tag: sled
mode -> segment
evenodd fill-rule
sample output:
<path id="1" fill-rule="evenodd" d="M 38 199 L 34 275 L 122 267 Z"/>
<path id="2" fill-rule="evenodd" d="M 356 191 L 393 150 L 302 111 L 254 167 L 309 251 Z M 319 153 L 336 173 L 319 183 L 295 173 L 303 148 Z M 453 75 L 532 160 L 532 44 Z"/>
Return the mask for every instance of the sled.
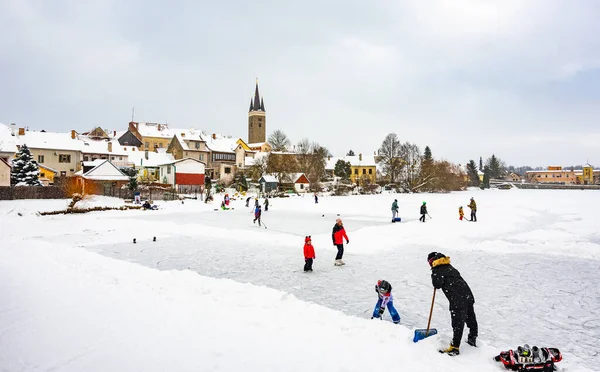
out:
<path id="1" fill-rule="evenodd" d="M 399 217 L 395 217 L 397 218 L 394 218 L 393 222 L 401 222 L 401 218 Z"/>

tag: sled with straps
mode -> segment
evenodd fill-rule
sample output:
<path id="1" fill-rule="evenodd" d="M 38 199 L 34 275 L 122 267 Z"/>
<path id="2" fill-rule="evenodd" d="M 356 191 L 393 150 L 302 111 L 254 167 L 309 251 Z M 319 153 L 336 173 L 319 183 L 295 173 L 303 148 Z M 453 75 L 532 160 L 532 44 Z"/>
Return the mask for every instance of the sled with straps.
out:
<path id="1" fill-rule="evenodd" d="M 505 368 L 513 371 L 524 372 L 552 372 L 556 371 L 555 363 L 562 361 L 562 353 L 556 348 L 539 348 L 535 346 L 529 350 L 528 345 L 524 348 L 520 346 L 515 350 L 504 351 L 495 357 L 494 360 L 503 364 Z"/>

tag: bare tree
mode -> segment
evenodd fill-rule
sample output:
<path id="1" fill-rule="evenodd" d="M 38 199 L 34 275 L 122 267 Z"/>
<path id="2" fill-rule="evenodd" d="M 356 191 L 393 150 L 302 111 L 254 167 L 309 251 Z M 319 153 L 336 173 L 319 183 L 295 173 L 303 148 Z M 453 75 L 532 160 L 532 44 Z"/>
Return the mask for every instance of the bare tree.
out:
<path id="1" fill-rule="evenodd" d="M 396 182 L 398 178 L 401 168 L 402 162 L 400 158 L 400 141 L 395 133 L 389 133 L 385 138 L 379 150 L 379 154 L 381 157 L 381 162 L 383 165 L 383 170 L 388 177 L 390 182 Z"/>
<path id="2" fill-rule="evenodd" d="M 402 159 L 400 182 L 404 189 L 408 191 L 415 191 L 414 189 L 418 184 L 419 177 L 421 170 L 421 164 L 422 160 L 419 147 L 415 144 L 406 142 L 400 146 L 400 156 Z"/>
<path id="3" fill-rule="evenodd" d="M 283 131 L 278 129 L 272 132 L 268 138 L 268 142 L 271 146 L 273 151 L 279 151 L 284 152 L 288 151 L 291 144 L 291 142 L 287 136 Z"/>
<path id="4" fill-rule="evenodd" d="M 256 159 L 255 158 L 253 165 L 249 167 L 248 174 L 253 181 L 257 182 L 267 170 L 267 157 L 261 157 Z"/>
<path id="5" fill-rule="evenodd" d="M 296 160 L 293 154 L 279 154 L 271 153 L 267 156 L 266 165 L 266 173 L 274 175 L 277 179 L 280 185 L 285 182 L 289 182 L 289 174 L 298 172 L 298 165 Z"/>

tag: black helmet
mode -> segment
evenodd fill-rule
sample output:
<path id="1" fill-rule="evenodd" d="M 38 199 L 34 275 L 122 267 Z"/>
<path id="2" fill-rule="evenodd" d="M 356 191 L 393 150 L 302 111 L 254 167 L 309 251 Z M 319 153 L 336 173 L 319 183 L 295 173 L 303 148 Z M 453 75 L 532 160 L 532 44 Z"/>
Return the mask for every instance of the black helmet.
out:
<path id="1" fill-rule="evenodd" d="M 384 280 L 380 280 L 378 283 L 379 291 L 381 294 L 386 294 L 392 291 L 392 287 L 390 283 Z"/>

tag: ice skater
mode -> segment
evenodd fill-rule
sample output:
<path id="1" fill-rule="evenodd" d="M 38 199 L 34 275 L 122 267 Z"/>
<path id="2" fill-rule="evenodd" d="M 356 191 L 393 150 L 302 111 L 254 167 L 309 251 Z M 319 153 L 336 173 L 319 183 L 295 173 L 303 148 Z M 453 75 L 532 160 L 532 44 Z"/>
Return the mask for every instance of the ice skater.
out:
<path id="1" fill-rule="evenodd" d="M 390 283 L 384 280 L 379 280 L 375 287 L 375 290 L 378 295 L 378 300 L 373 311 L 373 315 L 371 319 L 378 318 L 382 317 L 385 311 L 386 306 L 391 316 L 394 323 L 399 325 L 401 318 L 393 304 L 393 297 L 391 293 L 392 287 Z"/>
<path id="2" fill-rule="evenodd" d="M 462 206 L 460 206 L 459 209 L 459 220 L 461 220 L 462 221 L 464 217 L 464 211 Z"/>
<path id="3" fill-rule="evenodd" d="M 315 204 L 318 204 L 318 194 L 316 193 L 315 192 L 314 197 Z"/>
<path id="4" fill-rule="evenodd" d="M 419 220 L 423 222 L 425 222 L 425 216 L 428 215 L 426 203 L 424 200 L 420 209 L 420 212 L 421 216 Z"/>
<path id="5" fill-rule="evenodd" d="M 312 268 L 313 260 L 316 259 L 314 248 L 312 244 L 311 236 L 306 236 L 305 238 L 304 251 L 304 260 L 305 258 L 304 272 L 312 272 L 313 270 Z"/>
<path id="6" fill-rule="evenodd" d="M 248 197 L 246 200 L 246 205 L 244 206 L 249 207 L 249 203 L 251 199 L 251 197 Z"/>
<path id="7" fill-rule="evenodd" d="M 392 204 L 391 208 L 392 214 L 392 223 L 395 223 L 398 215 L 398 209 L 399 209 L 397 200 L 396 198 Z"/>
<path id="8" fill-rule="evenodd" d="M 332 231 L 332 235 L 333 245 L 336 246 L 338 251 L 335 260 L 335 266 L 341 266 L 346 264 L 342 260 L 344 251 L 343 240 L 346 239 L 346 244 L 349 244 L 349 240 L 347 235 L 343 226 L 342 220 L 338 217 Z"/>
<path id="9" fill-rule="evenodd" d="M 265 209 L 264 207 L 265 212 L 268 211 L 269 205 L 269 201 L 268 197 L 266 197 L 264 203 Z"/>
<path id="10" fill-rule="evenodd" d="M 258 221 L 259 226 L 261 226 L 261 213 L 262 215 L 261 207 L 262 206 L 258 205 L 254 213 L 254 218 L 255 216 L 253 223 L 255 223 Z"/>
<path id="11" fill-rule="evenodd" d="M 477 213 L 477 205 L 473 197 L 471 197 L 470 202 L 471 203 L 467 206 L 470 208 L 471 212 L 471 216 L 470 221 L 477 222 L 476 211 Z"/>

